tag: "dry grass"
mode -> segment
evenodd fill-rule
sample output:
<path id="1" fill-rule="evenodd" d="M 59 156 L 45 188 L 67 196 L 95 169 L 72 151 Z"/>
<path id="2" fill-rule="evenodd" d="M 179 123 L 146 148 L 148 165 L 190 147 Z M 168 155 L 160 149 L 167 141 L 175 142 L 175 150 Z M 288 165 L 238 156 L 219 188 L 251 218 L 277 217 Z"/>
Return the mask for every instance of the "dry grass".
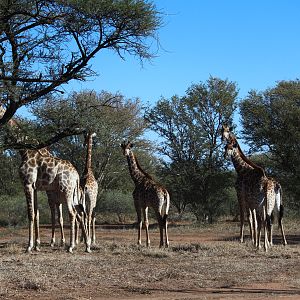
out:
<path id="1" fill-rule="evenodd" d="M 263 299 L 276 296 L 300 298 L 300 236 L 294 230 L 297 224 L 291 222 L 286 231 L 289 244 L 286 248 L 278 243 L 279 239 L 276 235 L 276 243 L 268 253 L 253 248 L 249 241 L 241 245 L 238 241 L 238 224 L 224 223 L 212 226 L 200 227 L 178 227 L 170 228 L 171 245 L 169 249 L 158 249 L 158 233 L 156 229 L 150 232 L 152 248 L 140 247 L 135 244 L 137 235 L 136 230 L 97 230 L 98 243 L 91 254 L 84 253 L 84 246 L 80 245 L 73 255 L 58 247 L 52 248 L 47 244 L 42 244 L 41 252 L 29 255 L 24 253 L 27 239 L 27 228 L 13 231 L 3 230 L 0 234 L 0 299 L 109 299 L 236 299 L 240 297 L 246 299 Z M 50 230 L 44 227 L 42 241 L 46 242 L 50 237 Z"/>

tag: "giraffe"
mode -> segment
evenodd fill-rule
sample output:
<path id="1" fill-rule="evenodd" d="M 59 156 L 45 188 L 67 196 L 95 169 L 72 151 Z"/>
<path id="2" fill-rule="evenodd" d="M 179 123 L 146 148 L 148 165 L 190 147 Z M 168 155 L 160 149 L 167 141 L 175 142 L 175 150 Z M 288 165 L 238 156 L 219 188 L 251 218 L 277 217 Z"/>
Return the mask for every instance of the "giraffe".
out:
<path id="1" fill-rule="evenodd" d="M 26 149 L 28 150 L 20 150 L 22 160 L 19 171 L 23 184 L 27 202 L 29 225 L 29 239 L 27 252 L 31 252 L 34 244 L 33 239 L 33 231 L 35 228 L 35 234 L 36 238 L 35 243 L 35 249 L 39 250 L 40 243 L 39 232 L 39 214 L 37 204 L 37 190 L 53 191 L 56 196 L 56 203 L 66 203 L 68 209 L 71 227 L 70 230 L 70 245 L 68 251 L 72 252 L 75 245 L 75 220 L 77 212 L 82 210 L 80 204 L 79 175 L 73 165 L 68 161 L 52 157 L 40 155 L 39 151 Z M 87 237 L 85 232 L 86 251 L 90 253 L 90 242 Z"/>
<path id="2" fill-rule="evenodd" d="M 244 241 L 244 233 L 245 215 L 246 213 L 249 222 L 250 236 L 253 243 L 255 242 L 254 239 L 254 234 L 253 229 L 254 223 L 256 220 L 253 215 L 253 213 L 250 209 L 247 202 L 244 197 L 243 194 L 242 190 L 243 180 L 243 175 L 247 173 L 247 171 L 252 169 L 252 168 L 249 164 L 244 161 L 243 164 L 243 169 L 241 166 L 236 168 L 237 174 L 237 178 L 235 184 L 240 213 L 240 242 L 243 243 Z M 231 137 L 231 130 L 233 130 L 226 125 L 222 125 L 221 132 L 222 136 L 221 137 L 222 141 L 227 140 Z"/>
<path id="3" fill-rule="evenodd" d="M 129 142 L 122 142 L 121 147 L 124 155 L 127 159 L 130 174 L 135 186 L 133 193 L 134 204 L 135 206 L 139 228 L 138 229 L 138 245 L 141 245 L 142 215 L 141 214 L 143 213 L 145 229 L 146 231 L 146 246 L 150 247 L 149 231 L 148 210 L 149 206 L 153 208 L 159 225 L 160 233 L 160 247 L 163 247 L 165 242 L 165 248 L 169 246 L 167 227 L 167 220 L 170 203 L 170 198 L 167 190 L 159 184 L 155 182 L 153 178 L 142 169 L 131 149 L 134 145 Z M 164 240 L 164 230 L 165 232 L 165 241 Z"/>
<path id="4" fill-rule="evenodd" d="M 46 191 L 52 198 L 49 200 L 56 198 L 56 203 L 66 203 L 68 209 L 70 221 L 70 245 L 68 251 L 72 253 L 75 246 L 75 241 L 74 228 L 76 215 L 83 210 L 80 201 L 80 195 L 79 174 L 73 165 L 68 161 L 51 156 L 46 148 L 37 150 L 25 149 L 20 149 L 21 163 L 19 169 L 20 177 L 22 181 L 27 203 L 29 230 L 29 237 L 27 251 L 29 254 L 34 249 L 40 251 L 39 214 L 37 196 L 37 191 Z M 85 230 L 84 235 L 86 246 L 86 251 L 90 253 L 90 241 Z M 12 127 L 16 126 L 20 128 L 19 124 L 12 118 L 8 124 Z M 6 112 L 1 106 L 0 115 Z M 34 239 L 34 231 L 35 233 L 35 242 Z M 80 222 L 83 222 L 82 217 Z"/>
<path id="5" fill-rule="evenodd" d="M 85 137 L 85 143 L 87 146 L 87 151 L 86 156 L 85 167 L 84 172 L 81 179 L 81 186 L 84 193 L 85 204 L 87 217 L 87 231 L 88 235 L 91 239 L 91 243 L 94 245 L 96 240 L 95 229 L 95 210 L 97 198 L 98 190 L 98 185 L 97 181 L 94 176 L 92 168 L 92 150 L 93 138 L 97 135 L 94 133 L 87 133 Z"/>
<path id="6" fill-rule="evenodd" d="M 275 179 L 267 177 L 263 168 L 255 164 L 246 157 L 242 151 L 234 135 L 231 134 L 227 136 L 227 144 L 225 148 L 225 155 L 231 156 L 232 161 L 237 173 L 243 172 L 242 180 L 238 183 L 242 184 L 239 189 L 241 192 L 241 196 L 246 205 L 252 213 L 253 223 L 253 234 L 256 247 L 260 248 L 261 230 L 263 225 L 265 235 L 264 236 L 264 247 L 267 252 L 269 246 L 272 245 L 272 222 L 271 222 L 273 211 L 277 209 L 278 217 L 278 221 L 282 236 L 283 244 L 287 245 L 282 222 L 283 213 L 282 194 L 282 189 L 279 183 Z"/>

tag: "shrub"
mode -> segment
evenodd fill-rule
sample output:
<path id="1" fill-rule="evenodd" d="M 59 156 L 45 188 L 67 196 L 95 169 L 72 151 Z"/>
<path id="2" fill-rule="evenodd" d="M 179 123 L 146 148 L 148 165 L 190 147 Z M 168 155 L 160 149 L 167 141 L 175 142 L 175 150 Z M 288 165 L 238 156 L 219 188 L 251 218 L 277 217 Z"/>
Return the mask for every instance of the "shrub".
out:
<path id="1" fill-rule="evenodd" d="M 111 190 L 104 193 L 102 198 L 98 203 L 96 210 L 97 211 L 103 214 L 112 214 L 116 216 L 119 223 L 125 223 L 128 218 L 130 218 L 131 219 L 133 215 L 135 215 L 134 203 L 133 202 L 132 194 L 128 192 L 124 192 L 117 190 Z"/>
<path id="2" fill-rule="evenodd" d="M 0 201 L 2 207 L 0 213 L 0 226 L 21 226 L 27 224 L 27 207 L 24 193 L 20 193 L 20 194 L 13 196 L 8 195 L 4 195 L 0 196 Z M 40 213 L 40 223 L 50 223 L 50 211 L 45 193 L 38 193 L 38 205 Z"/>

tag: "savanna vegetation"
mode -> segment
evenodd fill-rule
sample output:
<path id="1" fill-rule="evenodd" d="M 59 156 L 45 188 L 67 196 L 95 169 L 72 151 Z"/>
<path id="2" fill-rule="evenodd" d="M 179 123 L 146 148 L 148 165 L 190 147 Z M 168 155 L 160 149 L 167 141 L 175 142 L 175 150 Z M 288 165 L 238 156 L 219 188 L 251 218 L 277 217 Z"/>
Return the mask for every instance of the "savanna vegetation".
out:
<path id="1" fill-rule="evenodd" d="M 181 220 L 186 218 L 200 222 L 212 222 L 225 215 L 234 218 L 238 213 L 234 187 L 235 175 L 230 162 L 223 158 L 223 146 L 220 139 L 220 126 L 224 123 L 236 125 L 238 116 L 242 126 L 237 135 L 249 148 L 248 155 L 282 183 L 287 214 L 291 216 L 299 214 L 300 208 L 299 168 L 300 102 L 300 80 L 280 81 L 273 87 L 264 91 L 250 91 L 245 99 L 239 99 L 238 83 L 225 79 L 210 77 L 206 81 L 190 85 L 182 97 L 175 95 L 169 99 L 152 99 L 157 102 L 150 107 L 143 107 L 141 99 L 128 99 L 120 93 L 116 94 L 106 91 L 87 90 L 64 94 L 62 86 L 72 80 L 84 80 L 94 75 L 91 59 L 101 51 L 107 49 L 115 52 L 117 56 L 132 55 L 143 61 L 153 58 L 152 40 L 157 41 L 157 32 L 162 24 L 162 15 L 151 1 L 113 1 L 109 0 L 79 1 L 50 1 L 45 0 L 17 1 L 5 0 L 0 3 L 0 87 L 1 105 L 6 111 L 0 120 L 1 171 L 0 178 L 0 201 L 3 205 L 0 214 L 0 225 L 20 225 L 26 223 L 26 211 L 23 191 L 18 175 L 19 156 L 18 149 L 28 148 L 38 149 L 48 145 L 55 156 L 70 160 L 81 174 L 84 166 L 85 150 L 83 146 L 83 132 L 94 131 L 97 135 L 94 140 L 93 155 L 93 169 L 100 188 L 97 207 L 98 222 L 134 222 L 135 216 L 131 194 L 133 187 L 125 160 L 120 151 L 120 143 L 124 140 L 132 140 L 135 145 L 135 152 L 143 168 L 164 184 L 171 194 L 171 220 Z M 50 222 L 48 205 L 45 196 L 41 192 L 39 199 L 41 210 L 41 223 Z M 17 112 L 23 105 L 27 107 L 31 117 L 18 116 Z M 8 124 L 11 119 L 17 120 L 19 127 L 14 129 Z"/>

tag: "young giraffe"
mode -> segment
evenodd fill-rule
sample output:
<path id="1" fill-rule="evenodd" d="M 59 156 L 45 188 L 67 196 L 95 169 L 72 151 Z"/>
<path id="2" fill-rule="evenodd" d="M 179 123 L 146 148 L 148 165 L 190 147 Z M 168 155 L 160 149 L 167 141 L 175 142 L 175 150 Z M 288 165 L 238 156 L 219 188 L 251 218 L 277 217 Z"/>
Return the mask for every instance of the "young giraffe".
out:
<path id="1" fill-rule="evenodd" d="M 34 247 L 35 251 L 40 249 L 39 214 L 37 199 L 37 191 L 47 191 L 51 193 L 57 197 L 55 201 L 58 203 L 66 202 L 69 213 L 71 227 L 70 230 L 70 241 L 69 252 L 72 252 L 75 245 L 75 235 L 74 228 L 77 211 L 82 212 L 82 205 L 80 205 L 80 196 L 79 175 L 73 165 L 68 161 L 59 159 L 49 155 L 49 151 L 45 148 L 44 149 L 36 150 L 23 149 L 19 150 L 21 157 L 21 164 L 19 168 L 19 172 L 23 185 L 27 203 L 29 227 L 29 238 L 27 252 L 31 252 Z M 90 243 L 85 230 L 84 235 L 86 246 L 86 251 L 90 253 Z M 16 126 L 19 127 L 16 121 L 10 120 L 9 125 L 12 127 Z M 2 108 L 1 108 L 0 115 L 6 111 Z M 34 239 L 34 230 L 35 232 L 35 242 Z M 82 223 L 84 220 L 80 219 Z"/>
<path id="2" fill-rule="evenodd" d="M 263 169 L 252 162 L 244 155 L 234 135 L 230 134 L 227 138 L 227 144 L 225 148 L 225 155 L 230 155 L 237 173 L 243 172 L 240 189 L 243 200 L 249 208 L 252 213 L 254 223 L 257 219 L 257 224 L 253 224 L 254 239 L 256 247 L 260 247 L 261 230 L 262 224 L 264 227 L 265 236 L 264 241 L 264 245 L 266 252 L 270 244 L 272 246 L 272 227 L 271 220 L 274 208 L 276 208 L 278 215 L 278 220 L 282 235 L 283 243 L 285 245 L 287 244 L 284 233 L 282 221 L 283 214 L 282 195 L 281 185 L 272 178 L 267 177 Z"/>
<path id="3" fill-rule="evenodd" d="M 167 219 L 170 202 L 170 198 L 167 190 L 163 187 L 154 181 L 152 177 L 144 171 L 143 171 L 138 162 L 131 149 L 134 144 L 122 142 L 121 146 L 124 155 L 127 159 L 130 174 L 135 185 L 135 188 L 133 192 L 133 197 L 139 226 L 138 231 L 138 244 L 141 245 L 141 241 L 142 219 L 141 214 L 143 213 L 146 232 L 146 244 L 148 248 L 150 245 L 149 232 L 148 225 L 149 227 L 148 216 L 148 208 L 153 207 L 159 225 L 160 233 L 160 247 L 164 247 L 164 230 L 165 232 L 165 247 L 169 247 L 169 243 L 167 229 Z"/>
<path id="4" fill-rule="evenodd" d="M 95 210 L 97 198 L 98 190 L 98 185 L 97 181 L 94 176 L 92 168 L 92 151 L 93 137 L 97 135 L 94 133 L 87 133 L 85 137 L 85 143 L 87 146 L 87 151 L 85 165 L 85 169 L 83 175 L 81 179 L 81 186 L 83 190 L 84 194 L 85 204 L 87 216 L 87 229 L 88 235 L 91 239 L 92 244 L 95 244 L 96 237 L 95 232 Z"/>

